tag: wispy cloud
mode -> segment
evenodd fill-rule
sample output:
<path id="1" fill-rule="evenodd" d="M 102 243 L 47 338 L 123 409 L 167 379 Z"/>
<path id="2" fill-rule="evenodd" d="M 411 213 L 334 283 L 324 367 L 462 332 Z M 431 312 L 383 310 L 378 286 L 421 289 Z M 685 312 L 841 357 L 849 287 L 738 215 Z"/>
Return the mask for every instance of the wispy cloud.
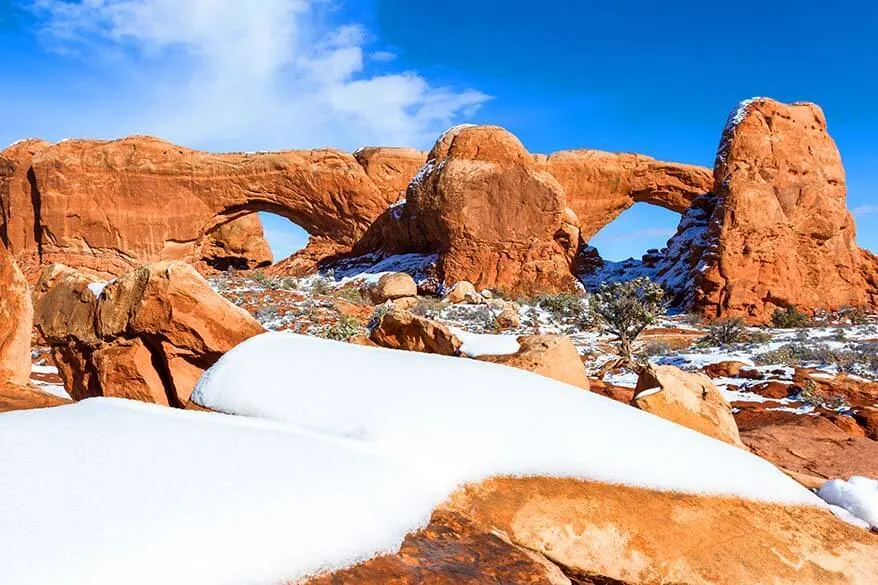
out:
<path id="1" fill-rule="evenodd" d="M 348 148 L 365 144 L 391 144 L 427 146 L 441 130 L 476 111 L 489 97 L 478 90 L 436 87 L 416 71 L 370 74 L 366 56 L 386 64 L 395 56 L 386 50 L 367 53 L 368 35 L 359 23 L 333 23 L 333 4 L 326 0 L 33 0 L 32 8 L 44 37 L 59 48 L 78 51 L 81 57 L 101 59 L 117 74 L 116 86 L 104 88 L 127 106 L 107 113 L 106 127 L 156 134 L 192 146 L 244 150 L 328 145 Z"/>
<path id="2" fill-rule="evenodd" d="M 863 216 L 867 215 L 878 214 L 878 205 L 869 204 L 865 204 L 853 208 L 852 213 L 856 216 Z"/>

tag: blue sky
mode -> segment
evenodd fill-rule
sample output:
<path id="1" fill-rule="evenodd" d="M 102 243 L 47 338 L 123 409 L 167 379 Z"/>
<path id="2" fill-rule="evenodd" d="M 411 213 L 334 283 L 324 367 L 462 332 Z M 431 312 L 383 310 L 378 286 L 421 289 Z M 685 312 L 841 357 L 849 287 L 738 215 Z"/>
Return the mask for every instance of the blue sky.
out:
<path id="1" fill-rule="evenodd" d="M 870 2 L 761 2 L 756 5 L 678 1 L 610 3 L 581 0 L 551 0 L 541 3 L 489 0 L 444 0 L 441 4 L 395 0 L 261 0 L 253 3 L 234 0 L 0 0 L 0 110 L 5 113 L 0 129 L 0 146 L 29 135 L 55 140 L 70 136 L 109 138 L 134 133 L 155 134 L 188 146 L 213 150 L 258 150 L 320 146 L 409 145 L 426 148 L 443 128 L 458 122 L 501 124 L 517 134 L 531 151 L 541 152 L 580 147 L 644 153 L 661 159 L 711 165 L 727 113 L 741 99 L 761 94 L 785 101 L 812 100 L 823 107 L 847 169 L 850 208 L 855 212 L 860 245 L 878 252 L 878 6 Z M 592 240 L 606 258 L 621 259 L 662 245 L 677 224 L 675 214 L 639 203 Z M 301 244 L 304 236 L 285 220 L 266 218 L 266 230 L 278 255 Z"/>

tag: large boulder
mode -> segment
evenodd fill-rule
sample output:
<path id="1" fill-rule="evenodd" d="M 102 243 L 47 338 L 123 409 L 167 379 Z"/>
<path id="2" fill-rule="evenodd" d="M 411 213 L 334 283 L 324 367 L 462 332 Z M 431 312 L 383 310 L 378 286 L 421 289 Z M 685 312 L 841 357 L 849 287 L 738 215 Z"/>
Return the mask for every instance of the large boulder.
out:
<path id="1" fill-rule="evenodd" d="M 370 333 L 370 340 L 377 345 L 388 348 L 452 356 L 459 354 L 462 343 L 445 325 L 429 319 L 415 315 L 406 310 L 393 309 L 382 315 L 379 321 Z"/>
<path id="2" fill-rule="evenodd" d="M 480 525 L 558 566 L 573 583 L 641 585 L 668 583 L 692 585 L 740 585 L 762 583 L 809 585 L 869 585 L 878 571 L 878 536 L 840 521 L 825 510 L 813 507 L 784 505 L 725 498 L 652 491 L 644 488 L 553 478 L 537 477 L 516 479 L 502 478 L 463 488 L 451 497 L 445 508 L 461 512 Z"/>
<path id="3" fill-rule="evenodd" d="M 231 268 L 242 270 L 252 269 L 270 266 L 273 260 L 271 248 L 264 237 L 262 224 L 258 214 L 251 213 L 232 220 L 218 226 L 206 234 L 202 242 L 199 255 L 202 260 L 211 267 L 220 270 Z"/>
<path id="4" fill-rule="evenodd" d="M 398 272 L 392 272 L 383 275 L 367 290 L 373 303 L 377 304 L 381 304 L 389 300 L 394 300 L 409 297 L 415 297 L 417 294 L 417 285 L 413 277 L 406 273 Z"/>
<path id="5" fill-rule="evenodd" d="M 38 329 L 53 349 L 53 357 L 68 393 L 77 400 L 92 396 L 118 396 L 180 407 L 185 405 L 200 375 L 233 346 L 265 330 L 245 311 L 233 305 L 212 290 L 207 282 L 190 266 L 181 262 L 160 262 L 133 269 L 100 289 L 90 277 L 64 266 L 55 265 L 45 268 L 35 291 Z"/>
<path id="6" fill-rule="evenodd" d="M 34 387 L 15 384 L 0 381 L 0 413 L 21 410 L 53 407 L 71 403 L 71 400 L 51 394 Z"/>
<path id="7" fill-rule="evenodd" d="M 483 355 L 478 357 L 479 360 L 500 364 L 536 373 L 572 385 L 588 390 L 590 386 L 585 367 L 577 350 L 570 339 L 563 335 L 537 335 L 518 337 L 519 351 L 513 354 L 501 355 Z"/>
<path id="8" fill-rule="evenodd" d="M 878 297 L 876 265 L 872 256 L 857 248 L 854 221 L 846 206 L 845 174 L 838 148 L 828 133 L 824 113 L 812 103 L 783 104 L 765 97 L 744 101 L 731 114 L 719 146 L 714 173 L 714 195 L 697 209 L 698 217 L 683 218 L 687 226 L 669 245 L 670 263 L 659 272 L 677 275 L 666 284 L 694 291 L 686 300 L 690 306 L 712 317 L 738 315 L 753 321 L 767 321 L 777 307 L 797 306 L 812 309 L 838 309 L 845 306 L 877 305 Z"/>
<path id="9" fill-rule="evenodd" d="M 431 247 L 440 251 L 439 271 L 447 284 L 467 279 L 478 288 L 496 288 L 527 292 L 567 289 L 573 285 L 571 266 L 579 246 L 579 231 L 575 214 L 568 210 L 564 190 L 551 174 L 537 169 L 533 158 L 514 135 L 499 127 L 458 127 L 442 136 L 431 152 L 426 165 L 410 185 L 403 215 L 410 217 Z"/>
<path id="10" fill-rule="evenodd" d="M 28 383 L 31 369 L 31 334 L 33 319 L 33 308 L 27 282 L 4 244 L 0 239 L 0 383 L 7 382 L 23 385 Z"/>
<path id="11" fill-rule="evenodd" d="M 633 403 L 638 408 L 704 434 L 737 446 L 743 446 L 731 407 L 719 391 L 705 375 L 697 373 L 687 373 L 673 366 L 662 365 L 656 366 L 650 365 L 641 372 L 638 378 Z"/>

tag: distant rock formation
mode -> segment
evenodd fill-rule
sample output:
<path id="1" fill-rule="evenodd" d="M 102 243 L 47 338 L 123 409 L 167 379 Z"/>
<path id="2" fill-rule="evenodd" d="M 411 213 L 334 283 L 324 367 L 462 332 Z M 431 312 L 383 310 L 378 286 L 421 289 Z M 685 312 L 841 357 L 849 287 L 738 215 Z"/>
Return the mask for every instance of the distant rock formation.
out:
<path id="1" fill-rule="evenodd" d="M 666 259 L 658 266 L 659 281 L 675 292 L 683 304 L 710 317 L 742 316 L 752 321 L 767 321 L 776 308 L 796 306 L 808 309 L 837 309 L 847 306 L 878 306 L 878 263 L 873 255 L 856 246 L 854 221 L 846 206 L 845 175 L 838 149 L 828 133 L 825 117 L 818 105 L 807 103 L 783 104 L 765 97 L 742 102 L 731 114 L 720 143 L 715 166 L 713 195 L 702 199 L 685 213 L 676 236 L 669 243 Z"/>
<path id="2" fill-rule="evenodd" d="M 150 137 L 140 136 L 111 141 L 68 140 L 53 144 L 35 140 L 19 142 L 0 153 L 14 164 L 14 174 L 0 188 L 3 213 L 1 233 L 34 280 L 40 267 L 57 261 L 104 276 L 118 275 L 143 262 L 172 259 L 250 267 L 266 263 L 266 247 L 256 218 L 239 225 L 240 218 L 258 211 L 274 211 L 299 225 L 326 248 L 326 240 L 348 249 L 382 211 L 399 198 L 407 183 L 424 162 L 424 154 L 412 149 L 371 148 L 351 154 L 329 149 L 250 154 L 211 154 L 184 148 Z M 240 248 L 241 256 L 228 253 Z"/>
<path id="3" fill-rule="evenodd" d="M 480 288 L 495 288 L 527 294 L 568 289 L 574 287 L 574 263 L 581 244 L 639 200 L 681 211 L 710 188 L 710 171 L 700 167 L 659 162 L 639 155 L 618 155 L 595 151 L 564 151 L 547 156 L 529 154 L 514 135 L 497 126 L 460 126 L 445 132 L 433 147 L 425 165 L 409 185 L 406 199 L 390 207 L 370 228 L 366 234 L 354 247 L 353 254 L 418 252 L 439 254 L 439 274 L 447 285 L 465 279 Z"/>

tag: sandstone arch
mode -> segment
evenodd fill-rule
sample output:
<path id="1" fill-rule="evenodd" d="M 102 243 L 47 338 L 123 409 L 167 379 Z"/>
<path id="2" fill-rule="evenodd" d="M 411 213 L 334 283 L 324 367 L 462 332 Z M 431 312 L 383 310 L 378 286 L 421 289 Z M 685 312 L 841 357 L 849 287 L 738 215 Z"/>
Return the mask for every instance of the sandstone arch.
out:
<path id="1" fill-rule="evenodd" d="M 410 149 L 369 148 L 351 154 L 331 149 L 257 153 L 213 154 L 185 148 L 152 137 L 138 136 L 111 141 L 69 140 L 54 144 L 31 140 L 13 146 L 2 153 L 18 164 L 4 195 L 4 206 L 22 210 L 19 215 L 3 219 L 14 253 L 35 255 L 41 264 L 60 262 L 112 276 L 140 263 L 164 259 L 196 260 L 205 236 L 221 225 L 257 210 L 271 210 L 302 226 L 318 242 L 331 242 L 336 248 L 350 247 L 380 212 L 399 197 L 410 178 L 423 163 L 424 154 Z"/>
<path id="2" fill-rule="evenodd" d="M 593 150 L 574 150 L 545 155 L 528 153 L 516 137 L 501 127 L 491 126 L 459 126 L 440 135 L 424 166 L 408 187 L 406 203 L 384 212 L 354 247 L 353 254 L 416 252 L 439 254 L 439 273 L 447 284 L 465 278 L 481 288 L 496 288 L 527 293 L 570 288 L 573 284 L 577 252 L 589 239 L 626 209 L 641 201 L 681 212 L 712 187 L 712 175 L 709 169 L 692 165 L 660 162 L 642 155 L 609 153 Z"/>

